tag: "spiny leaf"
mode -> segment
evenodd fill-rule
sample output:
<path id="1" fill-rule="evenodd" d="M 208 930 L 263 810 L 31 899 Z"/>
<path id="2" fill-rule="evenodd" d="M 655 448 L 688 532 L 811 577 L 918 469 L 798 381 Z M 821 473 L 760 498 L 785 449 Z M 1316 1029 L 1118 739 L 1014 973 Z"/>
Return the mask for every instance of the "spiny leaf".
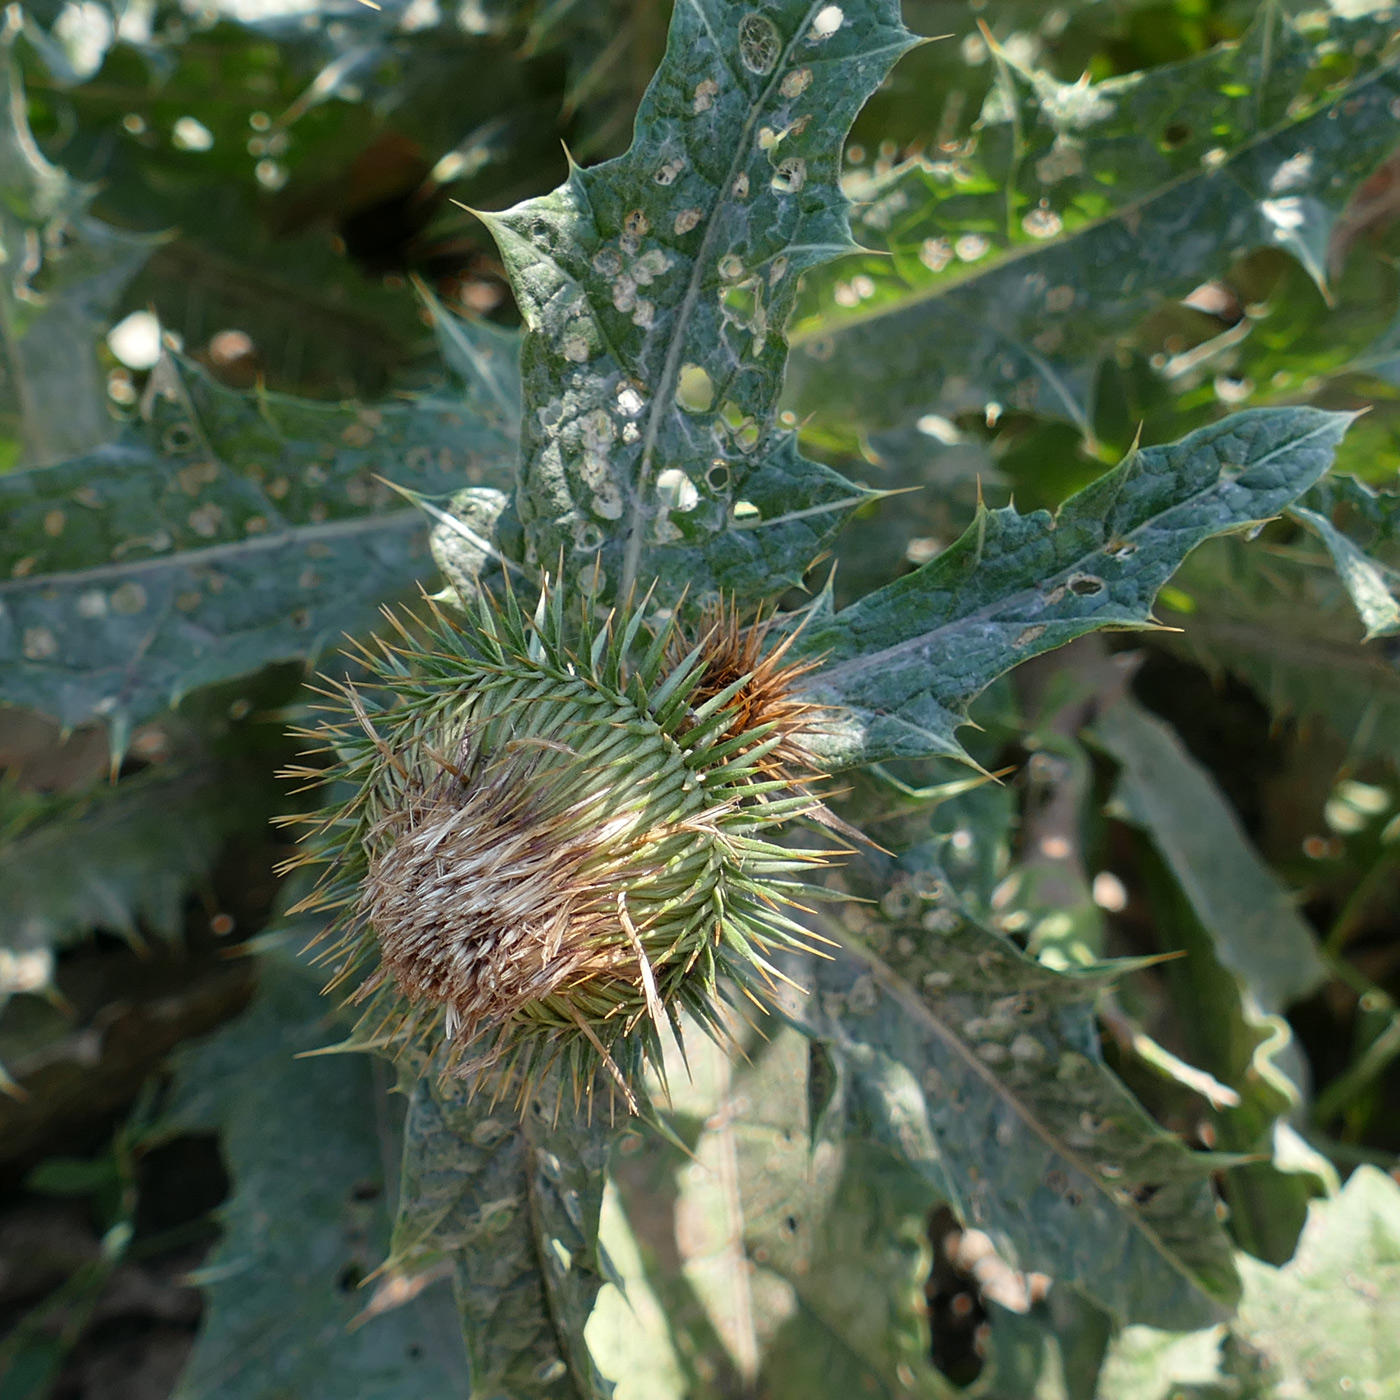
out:
<path id="1" fill-rule="evenodd" d="M 807 629 L 798 646 L 827 660 L 810 687 L 813 699 L 844 708 L 827 741 L 829 763 L 844 764 L 896 756 L 963 755 L 955 735 L 970 701 L 998 676 L 1019 662 L 1099 628 L 1150 626 L 1153 599 L 1190 550 L 1205 539 L 1270 518 L 1303 493 L 1325 472 L 1350 417 L 1309 408 L 1252 410 L 1191 434 L 1179 443 L 1132 452 L 1119 466 L 1065 502 L 1057 517 L 1041 511 L 1022 517 L 1013 506 L 981 513 L 963 537 L 925 566 Z"/>
<path id="2" fill-rule="evenodd" d="M 977 142 L 990 165 L 978 172 L 976 152 L 903 172 L 868 190 L 865 232 L 885 222 L 893 260 L 865 257 L 843 267 L 844 306 L 827 302 L 795 330 L 790 396 L 798 409 L 831 424 L 893 429 L 933 412 L 946 418 L 995 405 L 1070 420 L 1091 438 L 1099 366 L 1155 305 L 1186 295 L 1255 247 L 1284 247 L 1322 280 L 1329 234 L 1352 192 L 1394 145 L 1392 105 L 1400 94 L 1389 13 L 1305 29 L 1271 5 L 1261 7 L 1255 32 L 1240 48 L 1100 84 L 1067 86 L 1005 66 L 1004 84 L 991 95 Z M 1339 75 L 1334 67 L 1343 42 L 1349 54 Z"/>
<path id="3" fill-rule="evenodd" d="M 175 1393 L 180 1400 L 270 1400 L 295 1394 L 301 1400 L 467 1400 L 470 1386 L 447 1295 L 441 1288 L 411 1296 L 397 1308 L 357 1321 L 369 1298 L 356 1287 L 381 1262 L 389 1231 L 385 1200 L 398 1140 L 390 1105 L 368 1059 L 358 1056 L 295 1058 L 332 1038 L 331 1010 L 303 968 L 270 959 L 251 1010 L 214 1036 L 182 1051 L 177 1062 L 177 1098 L 168 1124 L 172 1131 L 219 1131 L 234 1190 L 222 1211 L 223 1239 L 197 1277 L 208 1298 L 198 1341 Z"/>
<path id="4" fill-rule="evenodd" d="M 812 992 L 795 1014 L 808 1032 L 826 1041 L 884 1123 L 883 1141 L 923 1174 L 967 1224 L 1011 1241 L 1017 1265 L 1078 1288 L 1118 1321 L 1154 1321 L 1157 1325 L 1202 1326 L 1222 1316 L 1237 1298 L 1237 1284 L 1206 1177 L 1211 1168 L 1153 1122 L 1102 1062 L 1092 1008 L 1107 976 L 1057 973 L 1025 958 L 1007 939 L 965 917 L 944 874 L 923 853 L 913 853 L 893 872 L 881 905 L 893 912 L 865 923 L 862 948 L 852 943 L 808 972 Z"/>
<path id="5" fill-rule="evenodd" d="M 1323 515 L 1302 507 L 1295 507 L 1289 512 L 1315 532 L 1324 543 L 1366 629 L 1365 640 L 1400 633 L 1400 606 L 1395 591 L 1400 582 L 1400 572 L 1371 557 Z"/>
<path id="6" fill-rule="evenodd" d="M 869 316 L 886 302 L 971 280 L 1012 251 L 1032 251 L 1202 172 L 1279 125 L 1286 126 L 1316 112 L 1344 84 L 1368 76 L 1386 60 L 1381 40 L 1393 31 L 1386 21 L 1312 15 L 1304 29 L 1275 3 L 1265 3 L 1241 42 L 1221 44 L 1203 55 L 1100 81 L 1059 82 L 1047 72 L 1027 68 L 994 46 L 995 77 L 970 139 L 875 176 L 855 164 L 842 182 L 857 206 L 853 219 L 858 234 L 886 257 L 851 256 L 809 277 L 805 318 L 819 315 L 828 328 Z M 1358 48 L 1341 64 L 1330 57 L 1343 42 Z M 852 273 L 868 275 L 872 285 L 851 286 Z M 806 334 L 813 326 L 806 318 L 796 329 Z M 957 248 L 960 236 L 977 240 Z"/>
<path id="7" fill-rule="evenodd" d="M 573 565 L 601 553 L 601 566 L 619 594 L 659 577 L 670 594 L 686 582 L 701 594 L 717 588 L 747 596 L 770 594 L 797 580 L 863 492 L 798 453 L 792 433 L 773 424 L 787 353 L 783 330 L 802 271 L 850 247 L 845 201 L 837 184 L 841 141 L 863 100 L 911 43 L 892 0 L 782 0 L 757 10 L 720 0 L 684 0 L 675 7 L 667 54 L 641 105 L 633 147 L 626 155 L 588 171 L 576 167 L 556 192 L 485 219 L 499 243 L 526 321 L 520 510 L 534 558 L 548 565 L 562 549 Z"/>
<path id="8" fill-rule="evenodd" d="M 184 896 L 192 883 L 206 873 L 230 830 L 255 823 L 261 804 L 237 783 L 219 784 L 214 772 L 195 770 L 176 774 L 146 773 L 81 792 L 43 800 L 43 811 L 34 811 L 35 801 L 9 784 L 0 787 L 0 928 L 0 946 L 17 954 L 44 954 L 98 928 L 121 934 L 139 945 L 142 926 L 169 939 L 179 934 Z"/>
<path id="9" fill-rule="evenodd" d="M 334 407 L 270 395 L 241 396 L 167 362 L 148 401 L 148 416 L 120 441 L 58 466 L 0 477 L 0 510 L 9 526 L 0 547 L 0 690 L 3 700 L 40 709 L 71 725 L 104 715 L 119 733 L 198 687 L 257 669 L 270 661 L 311 656 L 372 621 L 379 605 L 430 572 L 422 513 L 398 500 L 380 476 L 427 495 L 508 479 L 515 427 L 496 398 L 472 384 L 462 404 L 442 398 L 380 408 Z M 505 349 L 486 343 L 481 353 L 505 356 Z"/>
<path id="10" fill-rule="evenodd" d="M 0 260 L 6 267 L 0 282 L 0 342 L 8 367 L 26 464 L 45 464 L 91 450 L 113 435 L 105 390 L 95 346 L 125 285 L 152 253 L 160 240 L 124 232 L 92 218 L 87 211 L 97 189 L 78 185 L 44 158 L 29 129 L 25 99 L 13 50 L 23 23 L 22 10 L 14 5 L 0 24 L 0 186 L 6 193 L 0 205 Z"/>
<path id="11" fill-rule="evenodd" d="M 1349 763 L 1393 755 L 1400 726 L 1400 675 L 1380 647 L 1362 645 L 1362 630 L 1332 569 L 1309 561 L 1298 549 L 1272 551 L 1267 560 L 1238 540 L 1218 540 L 1191 559 L 1175 583 L 1177 608 L 1163 614 L 1181 633 L 1160 633 L 1155 642 L 1217 673 L 1233 674 L 1246 682 L 1274 714 L 1304 723 L 1323 722 L 1347 745 Z"/>
<path id="12" fill-rule="evenodd" d="M 1381 556 L 1383 552 L 1393 554 L 1400 535 L 1400 497 L 1393 492 L 1378 492 L 1353 477 L 1338 476 L 1325 479 L 1289 512 L 1322 539 L 1366 629 L 1366 640 L 1400 633 L 1400 570 Z M 1363 535 L 1364 545 L 1351 537 L 1339 516 Z"/>
<path id="13" fill-rule="evenodd" d="M 431 1065 L 412 1087 L 404 1147 L 403 1187 L 392 1252 L 394 1270 L 408 1278 L 446 1262 L 451 1270 L 470 1363 L 473 1396 L 509 1396 L 513 1400 L 588 1400 L 610 1394 L 610 1386 L 599 1377 L 584 1342 L 583 1330 L 604 1277 L 597 1239 L 608 1126 L 550 1095 L 535 1098 L 522 1116 L 511 1103 L 493 1103 L 490 1086 L 442 1079 Z"/>

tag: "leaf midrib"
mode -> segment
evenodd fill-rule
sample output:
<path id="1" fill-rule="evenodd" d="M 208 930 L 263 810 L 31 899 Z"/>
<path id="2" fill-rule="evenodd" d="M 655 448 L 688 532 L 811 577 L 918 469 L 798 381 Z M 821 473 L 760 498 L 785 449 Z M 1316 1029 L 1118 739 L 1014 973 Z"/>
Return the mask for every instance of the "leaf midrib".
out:
<path id="1" fill-rule="evenodd" d="M 731 200 L 735 178 L 749 155 L 754 127 L 786 71 L 799 40 L 806 33 L 826 0 L 814 0 L 775 64 L 770 79 L 752 103 L 735 147 L 735 154 L 707 214 L 704 235 L 695 257 L 686 291 L 673 317 L 673 331 L 647 416 L 640 462 L 634 484 L 619 596 L 628 597 L 637 580 L 648 516 L 646 501 L 660 430 L 671 405 L 687 337 L 688 324 L 701 294 L 720 225 L 719 213 Z M 735 77 L 724 49 L 710 25 L 701 0 L 686 0 L 705 28 L 731 77 Z"/>

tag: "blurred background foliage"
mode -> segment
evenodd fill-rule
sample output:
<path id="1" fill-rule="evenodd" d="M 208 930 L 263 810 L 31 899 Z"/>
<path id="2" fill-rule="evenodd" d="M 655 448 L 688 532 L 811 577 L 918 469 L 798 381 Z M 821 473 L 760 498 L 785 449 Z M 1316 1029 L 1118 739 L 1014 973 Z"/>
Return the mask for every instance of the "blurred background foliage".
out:
<path id="1" fill-rule="evenodd" d="M 1194 1147 L 1256 1156 L 1222 1163 L 1218 1184 L 1236 1244 L 1267 1266 L 1288 1263 L 1313 1200 L 1365 1164 L 1391 1172 L 1400 1153 L 1400 617 L 1394 605 L 1400 424 L 1400 167 L 1385 129 L 1354 142 L 1348 199 L 1311 244 L 1241 240 L 1210 224 L 1206 256 L 1185 249 L 1189 225 L 1152 224 L 1152 195 L 1190 180 L 1170 163 L 1240 139 L 1199 98 L 1252 25 L 1305 8 L 1229 0 L 907 0 L 906 23 L 941 40 L 908 54 L 859 119 L 845 156 L 859 239 L 883 255 L 854 255 L 814 274 L 797 317 L 790 405 L 808 450 L 865 485 L 918 490 L 865 506 L 838 543 L 835 591 L 844 602 L 933 557 L 971 521 L 977 501 L 1052 508 L 1139 443 L 1167 442 L 1242 405 L 1301 402 L 1367 411 L 1343 443 L 1339 472 L 1298 515 L 1200 549 L 1160 598 L 1160 633 L 1081 643 L 1026 666 L 984 696 L 970 750 L 1005 782 L 952 795 L 959 772 L 934 762 L 855 778 L 843 809 L 894 850 L 933 840 L 965 901 L 1053 968 L 1124 955 L 1145 960 L 1098 1007 L 1105 1056 L 1156 1118 Z M 160 348 L 181 351 L 219 387 L 321 401 L 339 439 L 354 448 L 357 414 L 466 394 L 450 316 L 508 331 L 519 321 L 492 242 L 469 208 L 498 209 L 555 187 L 567 167 L 619 153 L 666 38 L 665 0 L 330 0 L 37 0 L 5 10 L 10 99 L 1 133 L 7 365 L 0 387 L 0 468 L 37 467 L 92 451 L 148 418 Z M 365 1328 L 352 1356 L 333 1345 L 386 1245 L 400 1113 L 368 1065 L 349 1068 L 319 1108 L 289 1053 L 324 1042 L 323 1012 L 284 969 L 229 1039 L 187 1050 L 173 1089 L 168 1056 L 246 1006 L 259 953 L 294 943 L 273 866 L 286 851 L 266 820 L 288 800 L 272 774 L 292 756 L 282 728 L 302 703 L 299 664 L 199 687 L 113 744 L 101 724 L 68 731 L 28 710 L 0 709 L 0 1052 L 8 1095 L 0 1103 L 0 1399 L 275 1393 L 219 1367 L 282 1306 L 275 1294 L 211 1334 L 186 1370 L 207 1287 L 238 1272 L 238 1249 L 207 1259 L 270 1190 L 336 1258 L 336 1287 L 291 1394 L 444 1395 L 461 1365 L 450 1317 L 404 1312 L 397 1334 Z M 1003 147 L 985 101 L 1003 63 L 1070 84 L 1136 75 L 1161 125 L 1116 134 L 1121 186 L 1043 214 L 1080 247 L 1115 220 L 1178 259 L 1145 301 L 1105 290 L 1124 269 L 1081 260 L 1083 350 L 1059 376 L 1060 400 L 977 393 L 914 407 L 867 392 L 861 317 L 925 298 L 918 278 L 949 278 L 951 317 L 996 321 L 1000 260 L 1032 255 L 1048 224 L 999 212 L 1024 152 Z M 1203 1370 L 1170 1338 L 1137 1337 L 1106 1355 L 1105 1323 L 998 1271 L 906 1175 L 883 1179 L 880 1155 L 842 1179 L 839 1209 L 913 1231 L 887 1268 L 925 1291 L 885 1394 L 1132 1396 L 1269 1394 L 1248 1356 L 1284 1326 L 1253 1296 L 1248 1326 Z M 678 1148 L 624 1144 L 611 1191 L 628 1206 L 631 1232 L 612 1235 L 623 1271 L 689 1280 L 661 1301 L 684 1339 L 633 1364 L 670 1388 L 618 1394 L 743 1395 L 768 1347 L 762 1394 L 794 1395 L 804 1334 L 742 1319 L 667 1222 L 688 1177 Z M 739 1073 L 779 1127 L 805 1122 L 782 1037 Z M 1328 522 L 1368 548 L 1377 585 L 1363 624 L 1334 568 Z M 870 217 L 939 162 L 959 167 L 957 202 Z M 277 1175 L 259 1176 L 258 1133 L 276 1102 L 304 1104 Z M 701 1086 L 676 1119 L 698 1160 L 728 1141 Z M 1308 69 L 1315 96 L 1381 57 L 1336 46 Z M 337 1215 L 300 1180 L 335 1126 Z M 1367 1173 L 1326 1211 L 1392 1210 Z M 1263 909 L 1277 951 L 1258 963 L 1241 932 Z M 835 1232 L 809 1257 L 851 1267 L 853 1245 Z M 931 356 L 952 320 L 922 329 Z M 1384 8 L 1335 0 L 1344 19 Z M 1279 106 L 1310 98 L 1300 78 Z"/>

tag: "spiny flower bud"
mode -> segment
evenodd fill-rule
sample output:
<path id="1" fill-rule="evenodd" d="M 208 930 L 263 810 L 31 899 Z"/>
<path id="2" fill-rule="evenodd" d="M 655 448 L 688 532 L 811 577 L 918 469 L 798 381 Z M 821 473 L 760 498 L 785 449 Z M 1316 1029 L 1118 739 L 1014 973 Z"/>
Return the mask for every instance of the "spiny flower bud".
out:
<path id="1" fill-rule="evenodd" d="M 810 889 L 797 878 L 835 852 L 788 849 L 772 841 L 776 827 L 825 813 L 811 786 L 819 776 L 803 742 L 819 716 L 792 692 L 811 665 L 784 663 L 790 637 L 765 652 L 767 626 L 742 627 L 734 609 L 708 609 L 692 637 L 671 617 L 647 627 L 641 607 L 593 621 L 587 601 L 572 617 L 560 589 L 546 589 L 532 618 L 509 593 L 498 603 L 482 595 L 461 620 L 436 609 L 421 630 L 395 622 L 401 640 L 364 653 L 370 682 L 335 685 L 314 738 L 335 757 L 331 767 L 292 770 L 343 795 L 315 818 L 299 862 L 324 866 L 316 888 L 298 909 L 333 912 L 325 956 L 365 1009 L 354 1042 L 429 1055 L 445 1037 L 457 1073 L 519 1072 L 522 1093 L 561 1059 L 581 1084 L 604 1064 L 629 1098 L 645 1059 L 660 1063 L 662 1032 L 685 1012 L 720 1034 L 723 979 L 750 990 L 775 976 L 767 951 L 806 946 L 810 936 L 787 912 Z"/>

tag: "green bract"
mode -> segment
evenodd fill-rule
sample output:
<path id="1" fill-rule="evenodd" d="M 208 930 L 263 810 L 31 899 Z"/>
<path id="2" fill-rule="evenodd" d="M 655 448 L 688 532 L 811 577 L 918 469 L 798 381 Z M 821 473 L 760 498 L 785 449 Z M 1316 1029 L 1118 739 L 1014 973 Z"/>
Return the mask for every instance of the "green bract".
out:
<path id="1" fill-rule="evenodd" d="M 352 1000 L 365 1005 L 356 1040 L 430 1052 L 444 1036 L 453 1045 L 447 1061 L 468 1073 L 501 1061 L 532 1083 L 562 1054 L 587 1083 L 600 1058 L 629 1085 L 646 1057 L 660 1062 L 660 1032 L 684 1010 L 718 1031 L 721 977 L 749 984 L 773 976 L 765 949 L 803 946 L 807 936 L 785 911 L 806 889 L 796 877 L 824 861 L 824 853 L 783 849 L 771 840 L 774 829 L 818 809 L 799 739 L 814 711 L 787 698 L 788 683 L 805 668 L 781 666 L 784 644 L 762 655 L 763 627 L 741 629 L 734 614 L 713 614 L 692 644 L 669 613 L 649 622 L 641 607 L 592 620 L 592 599 L 571 610 L 561 589 L 546 589 L 532 619 L 509 592 L 500 605 L 483 596 L 461 623 L 438 611 L 421 634 L 400 626 L 404 642 L 369 654 L 370 682 L 337 686 L 330 714 L 316 734 L 338 759 L 316 776 L 346 795 L 319 817 L 305 859 L 328 867 L 303 907 L 336 911 L 329 954 L 338 984 L 360 979 Z"/>

